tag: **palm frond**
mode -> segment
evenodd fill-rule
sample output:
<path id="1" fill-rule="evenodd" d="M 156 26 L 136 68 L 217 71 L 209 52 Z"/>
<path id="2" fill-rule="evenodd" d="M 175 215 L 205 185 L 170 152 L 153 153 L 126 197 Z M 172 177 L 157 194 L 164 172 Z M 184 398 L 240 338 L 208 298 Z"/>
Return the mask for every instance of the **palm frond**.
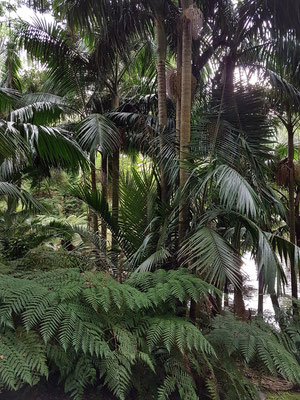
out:
<path id="1" fill-rule="evenodd" d="M 7 182 L 0 182 L 0 196 L 6 196 L 16 200 L 20 200 L 22 204 L 28 208 L 34 209 L 38 211 L 45 211 L 45 209 L 31 194 L 24 190 L 20 189 L 15 185 L 11 183 Z"/>
<path id="2" fill-rule="evenodd" d="M 39 126 L 27 123 L 18 126 L 24 136 L 26 141 L 32 149 L 33 156 L 37 156 L 46 163 L 60 167 L 80 166 L 86 169 L 87 165 L 87 160 L 86 156 L 76 141 L 71 137 L 67 131 L 58 127 Z"/>
<path id="3" fill-rule="evenodd" d="M 93 153 L 100 151 L 105 154 L 110 153 L 119 148 L 120 144 L 120 134 L 114 123 L 105 116 L 100 114 L 93 114 L 80 123 L 78 130 L 78 141 L 81 147 L 86 151 Z"/>
<path id="4" fill-rule="evenodd" d="M 195 271 L 207 281 L 221 288 L 224 287 L 225 281 L 227 279 L 235 285 L 239 285 L 238 276 L 242 262 L 240 256 L 228 242 L 214 230 L 208 227 L 202 226 L 185 241 L 179 252 L 179 256 L 185 263 L 190 264 L 190 268 Z"/>

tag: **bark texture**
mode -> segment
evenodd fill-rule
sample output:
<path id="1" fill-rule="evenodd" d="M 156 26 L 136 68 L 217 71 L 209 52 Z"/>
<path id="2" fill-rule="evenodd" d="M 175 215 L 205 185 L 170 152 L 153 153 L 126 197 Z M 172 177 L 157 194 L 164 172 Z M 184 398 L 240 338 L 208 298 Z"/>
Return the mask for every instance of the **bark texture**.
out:
<path id="1" fill-rule="evenodd" d="M 288 189 L 289 193 L 289 217 L 290 239 L 291 243 L 296 244 L 296 235 L 295 212 L 295 182 L 294 159 L 294 135 L 293 126 L 290 121 L 287 126 L 288 136 L 288 157 L 289 179 Z M 297 278 L 296 267 L 294 259 L 291 259 L 291 281 L 292 295 L 294 298 L 298 298 Z"/>
<path id="2" fill-rule="evenodd" d="M 258 314 L 263 314 L 263 281 L 262 272 L 260 272 L 258 278 L 258 308 L 257 310 Z"/>
<path id="3" fill-rule="evenodd" d="M 107 203 L 107 192 L 108 172 L 108 159 L 107 155 L 102 154 L 101 165 L 101 174 L 102 194 L 103 198 Z M 101 235 L 105 241 L 106 239 L 107 241 L 107 228 L 104 222 L 101 225 Z"/>
<path id="4" fill-rule="evenodd" d="M 166 58 L 167 44 L 165 28 L 163 17 L 158 14 L 155 16 L 156 28 L 157 52 L 157 69 L 158 91 L 158 116 L 160 135 L 160 152 L 162 156 L 164 144 L 164 132 L 166 128 L 167 122 L 167 112 L 166 89 Z M 167 202 L 167 184 L 166 180 L 164 164 L 161 159 L 160 173 L 161 177 L 161 198 L 163 202 Z"/>
<path id="5" fill-rule="evenodd" d="M 235 287 L 234 294 L 234 312 L 237 316 L 239 318 L 243 320 L 247 320 L 246 310 L 244 302 L 242 288 L 243 287 L 242 276 L 240 272 L 237 277 L 239 286 Z"/>
<path id="6" fill-rule="evenodd" d="M 92 190 L 95 194 L 97 190 L 97 188 L 96 171 L 95 162 L 96 159 L 95 154 L 92 154 L 91 157 L 91 182 Z M 98 232 L 98 217 L 96 213 L 94 212 L 92 212 L 92 222 L 93 230 L 95 233 Z"/>
<path id="7" fill-rule="evenodd" d="M 190 132 L 191 114 L 191 101 L 192 89 L 191 85 L 192 69 L 192 39 L 191 22 L 185 14 L 185 10 L 192 4 L 192 1 L 188 0 L 182 2 L 183 8 L 182 35 L 182 70 L 181 93 L 181 110 L 180 133 L 180 165 L 179 180 L 180 188 L 182 191 L 188 179 L 189 171 L 186 163 L 189 158 Z M 189 209 L 186 195 L 182 195 L 179 217 L 179 242 L 182 243 L 189 225 Z"/>
<path id="8" fill-rule="evenodd" d="M 120 170 L 119 160 L 120 153 L 119 149 L 114 151 L 112 158 L 112 217 L 115 228 L 116 230 L 118 226 L 119 204 L 119 168 Z M 120 104 L 120 99 L 118 93 L 115 93 L 112 99 L 112 109 L 117 109 Z M 118 247 L 118 242 L 113 235 L 112 244 L 112 248 L 116 251 Z M 116 261 L 117 263 L 117 256 Z"/>

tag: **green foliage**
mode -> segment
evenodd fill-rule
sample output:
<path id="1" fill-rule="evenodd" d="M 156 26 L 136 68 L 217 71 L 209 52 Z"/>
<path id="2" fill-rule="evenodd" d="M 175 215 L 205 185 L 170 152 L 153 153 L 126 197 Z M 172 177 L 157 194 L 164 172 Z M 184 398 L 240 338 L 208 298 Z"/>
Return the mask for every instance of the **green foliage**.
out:
<path id="1" fill-rule="evenodd" d="M 48 376 L 48 371 L 46 361 L 46 350 L 45 345 L 41 342 L 37 333 L 33 332 L 26 332 L 23 328 L 19 328 L 15 331 L 2 327 L 0 331 L 0 386 L 3 386 L 16 390 L 26 383 L 33 385 L 37 383 L 39 379 L 39 376 Z"/>
<path id="2" fill-rule="evenodd" d="M 79 266 L 80 259 L 75 257 L 67 251 L 61 248 L 54 250 L 52 247 L 41 246 L 29 250 L 23 258 L 19 258 L 12 263 L 10 263 L 22 273 L 30 272 L 35 270 L 42 271 L 51 271 L 56 269 L 65 268 L 72 268 Z"/>
<path id="3" fill-rule="evenodd" d="M 244 323 L 229 315 L 215 317 L 208 336 L 184 317 L 175 313 L 192 298 L 197 302 L 205 301 L 216 291 L 213 287 L 183 269 L 166 271 L 160 270 L 135 274 L 124 283 L 117 282 L 107 273 L 91 271 L 81 272 L 77 269 L 69 268 L 46 272 L 34 272 L 21 279 L 1 274 L 0 287 L 0 322 L 4 344 L 17 342 L 13 348 L 22 348 L 22 355 L 29 351 L 26 346 L 32 346 L 30 357 L 8 357 L 5 366 L 6 373 L 0 371 L 1 386 L 16 389 L 26 382 L 33 384 L 37 382 L 39 376 L 47 375 L 46 358 L 51 372 L 58 371 L 65 384 L 65 390 L 76 400 L 81 399 L 87 386 L 95 385 L 99 375 L 104 385 L 119 399 L 126 399 L 131 393 L 142 394 L 150 378 L 152 398 L 167 399 L 176 394 L 181 399 L 197 399 L 200 380 L 209 399 L 233 399 L 256 399 L 255 387 L 245 378 L 245 366 L 258 368 L 261 373 L 278 374 L 293 382 L 300 382 L 300 368 L 293 354 L 295 349 L 289 340 L 262 322 Z M 7 350 L 0 346 L 1 352 L 5 357 Z"/>
<path id="4" fill-rule="evenodd" d="M 294 354 L 295 350 L 291 342 L 285 340 L 284 336 L 280 335 L 268 325 L 262 321 L 257 321 L 246 323 L 235 319 L 232 315 L 218 316 L 213 322 L 213 328 L 211 332 L 208 336 L 210 343 L 212 343 L 218 355 L 222 356 L 224 359 L 233 357 L 245 364 L 251 365 L 265 373 L 271 374 L 275 376 L 280 375 L 291 382 L 298 383 L 300 379 L 300 368 Z"/>
<path id="5" fill-rule="evenodd" d="M 237 276 L 242 262 L 240 256 L 232 246 L 220 235 L 213 229 L 204 226 L 199 228 L 196 232 L 189 237 L 180 249 L 180 255 L 181 259 L 186 260 L 190 263 L 190 268 L 196 271 L 206 278 L 204 279 L 212 283 L 219 287 L 224 287 L 226 278 L 235 285 L 238 285 L 238 280 Z"/>
<path id="6" fill-rule="evenodd" d="M 2 275 L 0 286 L 0 319 L 1 325 L 9 335 L 14 335 L 13 328 L 26 329 L 29 335 L 34 335 L 36 331 L 41 339 L 36 340 L 36 345 L 44 349 L 40 360 L 34 364 L 40 374 L 47 374 L 46 368 L 42 369 L 45 356 L 45 345 L 47 345 L 47 356 L 50 362 L 51 369 L 58 369 L 65 382 L 65 390 L 71 393 L 74 399 L 81 399 L 85 386 L 93 384 L 99 371 L 106 385 L 117 398 L 124 399 L 130 390 L 136 390 L 133 368 L 137 371 L 144 366 L 154 373 L 157 367 L 157 357 L 163 356 L 170 359 L 163 367 L 163 382 L 157 386 L 157 397 L 163 399 L 173 392 L 178 390 L 183 400 L 187 394 L 195 393 L 193 379 L 187 371 L 185 364 L 190 365 L 188 359 L 182 364 L 182 359 L 188 357 L 209 356 L 212 360 L 215 356 L 214 350 L 198 328 L 183 318 L 174 316 L 175 304 L 187 302 L 191 296 L 197 301 L 205 299 L 214 288 L 185 270 L 165 271 L 137 275 L 121 285 L 107 274 L 96 272 L 81 273 L 78 269 L 63 269 L 54 271 L 33 274 L 26 279 L 20 279 Z M 15 378 L 2 376 L 2 385 L 12 387 L 12 379 L 17 379 L 18 371 L 22 371 L 22 365 L 17 365 Z M 26 376 L 26 381 L 34 378 L 31 369 Z"/>

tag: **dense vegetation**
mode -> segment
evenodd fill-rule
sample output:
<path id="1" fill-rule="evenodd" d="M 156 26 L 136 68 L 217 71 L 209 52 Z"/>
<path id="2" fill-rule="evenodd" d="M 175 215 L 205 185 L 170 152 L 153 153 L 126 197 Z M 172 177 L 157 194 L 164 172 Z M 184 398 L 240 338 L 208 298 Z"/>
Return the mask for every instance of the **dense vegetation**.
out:
<path id="1" fill-rule="evenodd" d="M 216 1 L 166 0 L 34 0 L 9 3 L 1 0 L 0 119 L 0 247 L 0 388 L 4 396 L 28 386 L 40 385 L 47 379 L 60 384 L 72 399 L 80 400 L 95 390 L 104 399 L 206 399 L 217 400 L 260 399 L 263 391 L 284 387 L 295 391 L 300 384 L 300 330 L 298 288 L 300 253 L 300 171 L 298 135 L 300 127 L 300 3 L 292 0 L 220 0 Z M 251 255 L 257 266 L 258 292 L 257 310 L 247 310 L 245 303 L 243 260 L 244 254 Z M 270 295 L 275 316 L 269 320 L 264 313 L 264 299 Z M 29 10 L 37 14 L 32 18 L 17 15 Z"/>

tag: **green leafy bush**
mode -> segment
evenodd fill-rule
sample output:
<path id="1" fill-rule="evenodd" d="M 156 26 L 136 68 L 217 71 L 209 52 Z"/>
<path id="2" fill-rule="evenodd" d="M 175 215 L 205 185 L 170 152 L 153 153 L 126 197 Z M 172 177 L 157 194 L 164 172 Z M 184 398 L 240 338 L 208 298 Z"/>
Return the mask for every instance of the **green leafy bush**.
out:
<path id="1" fill-rule="evenodd" d="M 0 378 L 2 385 L 13 388 L 17 379 L 23 382 L 33 382 L 37 375 L 47 375 L 47 369 L 40 366 L 47 355 L 51 371 L 59 371 L 65 383 L 65 390 L 71 393 L 74 399 L 80 399 L 86 386 L 94 384 L 99 376 L 117 398 L 124 399 L 131 391 L 138 392 L 138 385 L 149 377 L 137 372 L 146 368 L 150 375 L 158 371 L 152 398 L 164 399 L 174 392 L 181 393 L 181 398 L 197 399 L 196 390 L 191 371 L 199 358 L 216 356 L 214 350 L 200 330 L 184 318 L 175 316 L 173 311 L 178 302 L 185 302 L 192 297 L 196 301 L 206 298 L 209 293 L 213 293 L 213 287 L 183 270 L 171 271 L 159 271 L 137 275 L 123 284 L 118 283 L 107 274 L 96 272 L 81 273 L 78 269 L 63 269 L 50 272 L 36 273 L 32 279 L 19 279 L 1 275 L 0 296 L 1 301 L 0 316 L 2 335 L 14 335 L 14 329 L 25 329 L 29 336 L 38 334 L 38 348 L 32 350 L 32 358 L 28 360 L 27 376 L 19 376 L 15 374 L 24 368 L 16 359 L 10 369 L 0 370 Z"/>
<path id="2" fill-rule="evenodd" d="M 203 331 L 177 312 L 182 305 L 183 310 L 191 298 L 198 303 L 205 301 L 215 292 L 214 287 L 189 273 L 185 269 L 139 273 L 122 283 L 115 280 L 107 273 L 92 271 L 82 272 L 78 269 L 67 268 L 44 272 L 33 272 L 23 279 L 5 275 L 0 275 L 0 339 L 0 382 L 2 387 L 16 390 L 26 383 L 35 384 L 39 377 L 58 372 L 67 392 L 76 400 L 82 399 L 85 389 L 96 384 L 102 384 L 118 399 L 142 398 L 163 400 L 172 398 L 197 400 L 201 396 L 208 399 L 257 399 L 257 390 L 244 375 L 248 366 L 257 368 L 264 373 L 278 374 L 293 382 L 300 382 L 300 369 L 293 353 L 293 347 L 287 339 L 261 322 L 244 323 L 229 315 L 216 317 L 208 331 Z"/>
<path id="3" fill-rule="evenodd" d="M 39 247 L 29 250 L 24 257 L 17 259 L 10 263 L 15 268 L 23 272 L 36 270 L 41 271 L 49 271 L 54 270 L 60 268 L 70 268 L 78 266 L 79 261 L 67 251 L 62 248 L 55 250 L 51 247 L 43 246 L 39 246 Z"/>
<path id="4" fill-rule="evenodd" d="M 300 382 L 300 368 L 296 358 L 296 348 L 290 339 L 283 333 L 278 332 L 270 325 L 261 320 L 251 321 L 247 323 L 236 319 L 232 314 L 229 313 L 224 316 L 218 316 L 213 320 L 211 332 L 207 336 L 209 341 L 213 346 L 217 354 L 219 360 L 219 364 L 215 366 L 216 379 L 217 383 L 211 389 L 218 392 L 220 385 L 225 393 L 225 399 L 229 400 L 233 398 L 242 399 L 257 399 L 257 394 L 245 378 L 248 367 L 258 370 L 262 374 L 280 376 L 296 384 Z"/>

